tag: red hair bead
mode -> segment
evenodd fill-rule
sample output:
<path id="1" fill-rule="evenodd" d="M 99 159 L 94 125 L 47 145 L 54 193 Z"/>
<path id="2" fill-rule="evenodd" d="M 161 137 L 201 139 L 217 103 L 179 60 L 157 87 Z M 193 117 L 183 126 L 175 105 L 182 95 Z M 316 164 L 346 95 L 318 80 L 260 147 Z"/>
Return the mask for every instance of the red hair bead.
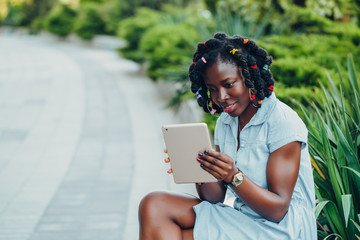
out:
<path id="1" fill-rule="evenodd" d="M 273 85 L 270 85 L 268 89 L 272 91 L 273 91 Z"/>
<path id="2" fill-rule="evenodd" d="M 257 68 L 257 65 L 253 65 L 255 66 L 249 66 L 254 69 L 255 68 Z"/>

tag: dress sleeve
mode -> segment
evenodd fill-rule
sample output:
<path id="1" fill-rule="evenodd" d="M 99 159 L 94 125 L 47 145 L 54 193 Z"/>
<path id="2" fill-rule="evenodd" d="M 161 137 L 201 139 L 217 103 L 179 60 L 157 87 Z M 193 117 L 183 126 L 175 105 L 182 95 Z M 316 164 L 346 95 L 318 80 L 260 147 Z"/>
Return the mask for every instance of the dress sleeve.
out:
<path id="1" fill-rule="evenodd" d="M 303 122 L 296 112 L 286 105 L 282 105 L 279 109 L 274 116 L 274 120 L 270 121 L 269 120 L 268 145 L 270 152 L 272 152 L 287 144 L 292 142 L 297 141 L 301 143 L 301 149 L 304 149 L 306 147 L 307 143 L 308 130 Z"/>

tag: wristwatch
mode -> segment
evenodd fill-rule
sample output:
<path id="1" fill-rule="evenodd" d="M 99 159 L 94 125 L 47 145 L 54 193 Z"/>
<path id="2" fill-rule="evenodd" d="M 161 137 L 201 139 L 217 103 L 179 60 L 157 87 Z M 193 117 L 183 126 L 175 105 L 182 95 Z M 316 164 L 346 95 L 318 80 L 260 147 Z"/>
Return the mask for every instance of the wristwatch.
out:
<path id="1" fill-rule="evenodd" d="M 232 186 L 236 187 L 240 185 L 243 182 L 244 176 L 240 171 L 238 173 L 234 175 L 233 180 L 231 184 Z"/>

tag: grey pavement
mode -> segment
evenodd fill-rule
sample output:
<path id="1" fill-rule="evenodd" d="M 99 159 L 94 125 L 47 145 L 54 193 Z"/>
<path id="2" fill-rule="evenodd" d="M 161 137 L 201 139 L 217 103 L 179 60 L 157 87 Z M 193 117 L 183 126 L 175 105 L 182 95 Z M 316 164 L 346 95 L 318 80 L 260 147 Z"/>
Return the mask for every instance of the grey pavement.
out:
<path id="1" fill-rule="evenodd" d="M 194 185 L 175 185 L 171 176 L 166 173 L 168 166 L 162 161 L 166 156 L 163 152 L 164 145 L 160 128 L 164 124 L 194 121 L 195 113 L 179 115 L 166 108 L 166 99 L 162 96 L 171 93 L 171 85 L 159 85 L 144 77 L 139 66 L 133 62 L 122 59 L 112 48 L 114 41 L 104 45 L 102 40 L 95 41 L 95 46 L 108 46 L 104 48 L 96 48 L 77 43 L 71 43 L 48 36 L 31 36 L 1 31 L 0 36 L 0 240 L 49 240 L 106 239 L 129 240 L 138 239 L 137 207 L 142 197 L 153 190 L 162 189 L 195 194 Z"/>

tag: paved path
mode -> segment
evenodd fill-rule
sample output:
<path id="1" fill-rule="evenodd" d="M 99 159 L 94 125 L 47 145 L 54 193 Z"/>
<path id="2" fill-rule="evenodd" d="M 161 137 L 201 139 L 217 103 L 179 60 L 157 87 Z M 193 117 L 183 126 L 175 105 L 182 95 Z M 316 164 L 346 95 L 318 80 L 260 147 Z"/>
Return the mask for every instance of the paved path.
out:
<path id="1" fill-rule="evenodd" d="M 124 239 L 137 239 L 137 207 L 140 200 L 146 193 L 156 189 L 164 189 L 194 193 L 193 185 L 173 185 L 171 176 L 166 175 L 167 166 L 162 161 L 165 156 L 162 152 L 164 146 L 160 129 L 163 124 L 182 122 L 181 120 L 165 107 L 165 101 L 160 96 L 157 86 L 139 73 L 138 65 L 122 59 L 113 51 L 84 47 L 52 39 L 0 33 L 0 240 L 31 240 Z"/>

